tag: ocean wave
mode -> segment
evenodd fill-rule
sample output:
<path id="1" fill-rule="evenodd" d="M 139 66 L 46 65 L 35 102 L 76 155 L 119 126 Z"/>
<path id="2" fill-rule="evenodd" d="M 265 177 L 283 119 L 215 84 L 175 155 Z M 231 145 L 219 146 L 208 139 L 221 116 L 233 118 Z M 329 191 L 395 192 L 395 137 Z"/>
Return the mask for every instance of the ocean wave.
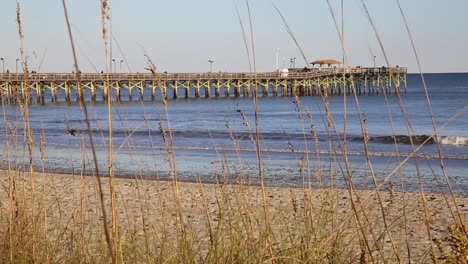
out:
<path id="1" fill-rule="evenodd" d="M 442 137 L 438 137 L 438 141 L 440 144 L 447 145 L 454 145 L 467 146 L 468 144 L 468 136 L 440 136 Z"/>
<path id="2" fill-rule="evenodd" d="M 437 141 L 432 135 L 415 135 L 411 136 L 403 135 L 391 135 L 387 136 L 371 136 L 368 138 L 369 142 L 383 143 L 387 143 L 392 144 L 390 143 L 407 144 L 411 144 L 411 140 L 415 144 L 423 144 L 421 143 L 430 144 L 434 144 L 438 143 L 442 145 L 449 145 L 468 146 L 468 136 L 441 136 L 437 137 Z M 361 137 L 354 137 L 349 140 L 356 141 L 361 141 L 364 139 Z"/>
<path id="3" fill-rule="evenodd" d="M 425 144 L 432 144 L 437 143 L 432 136 L 428 135 L 414 135 L 410 137 L 411 136 L 405 135 L 391 135 L 387 136 L 370 136 L 368 140 L 371 142 L 390 143 L 409 144 L 412 142 L 415 144 L 421 144 L 425 142 L 427 143 Z"/>
<path id="4" fill-rule="evenodd" d="M 410 136 L 401 134 L 402 135 L 369 135 L 367 138 L 369 143 L 394 144 L 394 143 L 408 145 L 412 142 L 417 145 L 422 144 L 430 145 L 438 143 L 442 145 L 463 146 L 468 146 L 468 136 L 440 136 L 436 138 L 431 135 L 427 135 L 423 134 Z M 226 139 L 233 138 L 237 140 L 244 139 L 255 138 L 254 132 L 244 131 L 208 130 L 195 129 L 191 130 L 180 130 L 174 129 L 171 134 L 177 139 L 188 138 L 192 139 L 197 138 Z M 314 140 L 313 135 L 309 132 L 271 131 L 260 132 L 262 140 L 283 141 Z M 115 139 L 131 137 L 145 140 L 149 134 L 156 136 L 161 136 L 161 130 L 153 128 L 150 130 L 145 129 L 135 130 L 114 129 L 113 135 Z M 59 128 L 53 126 L 34 131 L 36 135 L 43 133 L 49 136 L 53 136 L 66 135 L 66 127 Z M 318 132 L 316 135 L 318 141 L 327 141 L 331 138 L 334 142 L 338 138 L 342 139 L 343 135 L 341 134 L 338 135 Z M 364 136 L 357 134 L 347 134 L 347 140 L 354 142 L 363 142 Z M 87 134 L 87 129 L 79 130 L 79 134 Z M 100 130 L 100 133 L 107 134 L 108 130 Z M 16 132 L 21 134 L 21 128 Z M 98 129 L 92 129 L 97 133 Z"/>

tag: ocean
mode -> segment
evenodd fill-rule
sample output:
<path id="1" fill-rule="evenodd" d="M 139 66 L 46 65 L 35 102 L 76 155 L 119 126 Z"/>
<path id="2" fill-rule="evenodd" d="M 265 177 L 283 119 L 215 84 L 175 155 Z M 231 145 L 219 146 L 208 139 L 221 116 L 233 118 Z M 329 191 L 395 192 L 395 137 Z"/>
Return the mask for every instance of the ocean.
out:
<path id="1" fill-rule="evenodd" d="M 447 193 L 447 185 L 439 158 L 437 141 L 443 156 L 443 166 L 455 193 L 468 193 L 468 187 L 468 76 L 468 73 L 424 74 L 438 136 L 433 138 L 434 129 L 421 79 L 418 74 L 408 74 L 408 91 L 399 97 L 395 95 L 361 95 L 355 100 L 354 96 L 346 96 L 346 116 L 345 111 L 345 96 L 329 96 L 330 118 L 326 116 L 325 106 L 321 97 L 299 97 L 297 101 L 291 97 L 259 97 L 258 118 L 261 153 L 262 174 L 267 185 L 298 187 L 305 185 L 316 187 L 344 187 L 347 183 L 349 170 L 354 187 L 361 189 L 374 189 L 373 175 L 384 190 L 392 183 L 396 190 L 417 191 L 421 180 L 426 191 Z M 175 161 L 177 177 L 185 181 L 226 182 L 259 184 L 259 165 L 255 148 L 255 123 L 253 97 L 170 99 L 166 109 L 160 101 L 126 101 L 127 96 L 123 93 L 123 101 L 113 103 L 114 168 L 117 176 L 156 179 L 171 179 L 166 145 L 171 145 Z M 36 170 L 75 174 L 92 174 L 92 157 L 83 110 L 77 102 L 52 102 L 46 97 L 46 103 L 30 105 L 30 124 L 34 137 L 33 160 Z M 0 136 L 1 146 L 0 160 L 2 167 L 13 166 L 20 167 L 28 160 L 24 154 L 28 150 L 22 146 L 24 123 L 18 106 L 3 104 Z M 100 170 L 105 173 L 107 169 L 107 104 L 102 102 L 88 103 Z M 413 151 L 408 134 L 414 135 L 417 160 L 409 156 Z M 364 138 L 368 139 L 369 162 L 365 154 Z M 343 147 L 348 151 L 348 168 L 342 154 Z M 76 129 L 74 136 L 67 133 L 67 128 Z M 359 115 L 357 105 L 362 109 Z M 419 145 L 427 139 L 427 144 Z"/>

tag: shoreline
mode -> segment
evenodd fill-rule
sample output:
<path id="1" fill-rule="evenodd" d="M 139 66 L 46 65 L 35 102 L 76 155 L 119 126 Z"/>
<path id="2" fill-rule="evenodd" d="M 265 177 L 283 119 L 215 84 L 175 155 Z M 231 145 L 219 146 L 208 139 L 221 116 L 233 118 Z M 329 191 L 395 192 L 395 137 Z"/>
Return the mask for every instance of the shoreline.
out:
<path id="1" fill-rule="evenodd" d="M 135 176 L 135 174 L 127 173 L 114 173 L 114 177 L 117 179 L 157 182 L 164 182 L 169 183 L 175 181 L 168 173 L 164 172 L 165 176 L 158 176 L 154 177 L 150 176 Z M 271 184 L 265 183 L 265 188 L 280 188 L 301 190 L 305 189 L 326 191 L 329 190 L 347 190 L 347 188 L 337 185 L 333 188 L 327 185 L 317 186 L 317 182 L 313 182 L 310 187 L 307 186 L 291 185 Z M 260 188 L 261 185 L 256 176 L 255 180 L 248 183 L 243 183 L 236 181 L 234 177 L 230 177 L 225 181 L 208 180 L 204 177 L 200 175 L 196 177 L 200 178 L 202 184 L 207 185 L 226 185 L 241 186 L 241 185 Z M 86 177 L 95 178 L 96 176 L 88 172 L 80 173 L 68 172 L 64 170 L 58 170 L 58 172 L 46 172 L 35 170 L 35 173 L 52 175 L 62 177 Z M 185 177 L 179 177 L 177 182 L 184 184 L 199 184 L 198 179 L 188 179 Z M 375 192 L 375 188 L 356 187 L 354 191 L 361 192 Z M 387 182 L 385 183 L 380 183 L 380 187 L 379 192 L 389 192 L 390 190 Z M 434 192 L 429 190 L 425 190 L 425 194 L 444 195 L 451 195 L 447 192 Z M 454 192 L 453 194 L 457 197 L 468 198 L 468 194 L 464 195 L 460 193 Z M 108 173 L 103 173 L 101 170 L 100 174 L 102 179 L 109 179 Z M 419 194 L 419 191 L 412 191 L 406 190 L 404 194 Z M 404 193 L 399 190 L 395 190 L 396 193 Z M 7 171 L 5 170 L 0 168 L 0 171 Z M 339 180 L 341 183 L 342 179 Z"/>

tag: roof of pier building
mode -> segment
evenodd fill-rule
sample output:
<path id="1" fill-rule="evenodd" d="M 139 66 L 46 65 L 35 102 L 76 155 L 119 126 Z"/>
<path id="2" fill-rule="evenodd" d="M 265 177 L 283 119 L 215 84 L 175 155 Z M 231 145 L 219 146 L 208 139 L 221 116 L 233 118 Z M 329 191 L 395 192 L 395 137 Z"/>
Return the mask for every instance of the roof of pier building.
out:
<path id="1" fill-rule="evenodd" d="M 315 64 L 322 65 L 328 65 L 329 67 L 334 64 L 342 64 L 342 62 L 337 60 L 331 59 L 321 59 L 323 60 L 318 60 L 311 62 L 310 63 L 310 64 L 315 65 Z"/>

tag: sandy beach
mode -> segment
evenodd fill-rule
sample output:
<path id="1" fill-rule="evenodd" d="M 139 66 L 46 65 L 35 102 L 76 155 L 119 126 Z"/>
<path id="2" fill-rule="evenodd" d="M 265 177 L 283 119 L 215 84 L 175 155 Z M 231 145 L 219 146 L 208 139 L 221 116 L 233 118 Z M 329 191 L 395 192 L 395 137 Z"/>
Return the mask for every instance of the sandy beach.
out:
<path id="1" fill-rule="evenodd" d="M 387 259 L 403 260 L 408 258 L 408 242 L 410 258 L 417 260 L 429 260 L 431 245 L 425 219 L 429 219 L 430 233 L 435 244 L 439 243 L 447 249 L 448 227 L 455 223 L 454 217 L 459 213 L 464 223 L 468 222 L 468 197 L 457 195 L 455 205 L 451 197 L 438 194 L 426 194 L 427 218 L 420 193 L 393 193 L 389 191 L 379 191 L 381 206 L 376 191 L 357 191 L 352 200 L 348 190 L 338 189 L 312 189 L 266 188 L 264 194 L 259 186 L 248 186 L 229 184 L 205 184 L 167 181 L 145 180 L 116 178 L 115 185 L 117 218 L 122 245 L 132 245 L 135 250 L 147 250 L 156 256 L 158 251 L 176 254 L 181 245 L 180 233 L 187 235 L 196 259 L 204 259 L 212 246 L 214 234 L 223 241 L 222 245 L 226 248 L 233 247 L 231 236 L 242 236 L 238 240 L 254 244 L 261 240 L 266 228 L 270 225 L 272 244 L 280 250 L 291 249 L 306 237 L 318 244 L 331 247 L 336 243 L 347 243 L 346 248 L 355 253 L 347 256 L 352 259 L 358 257 L 365 236 L 376 260 L 382 257 L 384 251 Z M 102 222 L 103 218 L 96 177 L 87 176 L 35 173 L 34 186 L 31 177 L 16 176 L 16 199 L 31 218 L 37 216 L 36 221 L 43 222 L 49 236 L 59 243 L 68 234 L 76 232 L 84 236 L 86 241 L 104 246 Z M 9 189 L 9 179 L 7 171 L 1 171 L 1 200 L 2 224 L 7 223 L 11 203 L 8 197 Z M 109 178 L 101 178 L 107 218 L 110 225 L 111 211 Z M 356 213 L 352 211 L 353 203 Z"/>
<path id="2" fill-rule="evenodd" d="M 402 260 L 408 258 L 406 243 L 409 243 L 410 258 L 428 260 L 431 244 L 425 222 L 425 213 L 420 193 L 392 193 L 384 190 L 379 193 L 383 206 L 379 205 L 376 192 L 359 190 L 352 198 L 357 213 L 353 213 L 349 191 L 340 189 L 312 189 L 266 188 L 264 196 L 260 187 L 224 184 L 204 184 L 167 181 L 143 180 L 116 178 L 115 183 L 117 220 L 122 244 L 131 243 L 141 251 L 146 247 L 149 251 L 167 250 L 177 254 L 174 250 L 180 246 L 180 233 L 187 234 L 199 259 L 203 259 L 211 244 L 210 239 L 215 233 L 226 232 L 224 246 L 229 247 L 229 235 L 252 236 L 240 239 L 253 242 L 259 240 L 269 221 L 274 247 L 283 248 L 294 247 L 298 240 L 310 235 L 323 246 L 334 244 L 339 237 L 340 243 L 347 242 L 346 247 L 358 252 L 365 235 L 377 259 L 382 256 L 378 249 L 387 254 L 386 258 Z M 34 193 L 30 177 L 16 176 L 16 186 L 17 200 L 25 202 L 26 212 L 39 216 L 36 221 L 44 221 L 48 233 L 57 240 L 63 239 L 64 233 L 80 231 L 87 241 L 103 245 L 104 241 L 101 222 L 103 218 L 96 177 L 86 176 L 35 173 Z M 431 235 L 434 242 L 447 246 L 448 227 L 453 224 L 458 210 L 464 222 L 468 221 L 468 197 L 457 195 L 455 205 L 450 197 L 439 194 L 426 194 L 426 205 Z M 2 222 L 6 223 L 9 211 L 8 184 L 7 171 L 2 171 L 1 183 L 2 187 L 1 196 Z M 111 213 L 109 178 L 102 178 L 102 186 L 109 225 Z M 384 232 L 386 221 L 390 235 Z M 385 222 L 382 215 L 385 211 Z M 395 251 L 401 254 L 397 257 Z"/>

